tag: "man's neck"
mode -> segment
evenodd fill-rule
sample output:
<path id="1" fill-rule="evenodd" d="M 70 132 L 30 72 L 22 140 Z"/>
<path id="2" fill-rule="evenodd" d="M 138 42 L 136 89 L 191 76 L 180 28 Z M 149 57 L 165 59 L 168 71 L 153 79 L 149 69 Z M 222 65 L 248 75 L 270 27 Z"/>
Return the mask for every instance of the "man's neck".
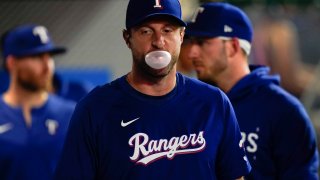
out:
<path id="1" fill-rule="evenodd" d="M 221 73 L 221 77 L 218 77 L 217 84 L 217 86 L 221 89 L 226 93 L 228 93 L 241 79 L 250 73 L 250 70 L 248 64 L 244 63 L 239 63 L 232 65 L 231 63 L 230 66 L 226 72 L 222 74 Z M 232 67 L 233 66 L 235 67 Z"/>
<path id="2" fill-rule="evenodd" d="M 32 122 L 32 118 L 31 111 L 34 108 L 40 107 L 47 101 L 48 97 L 48 93 L 44 90 L 39 91 L 35 92 L 31 92 L 26 90 L 15 88 L 14 89 L 11 85 L 8 90 L 8 91 L 3 94 L 3 99 L 5 103 L 12 107 L 19 107 L 22 109 L 25 120 L 27 126 L 31 126 Z"/>
<path id="3" fill-rule="evenodd" d="M 176 84 L 176 70 L 173 69 L 167 76 L 160 78 L 150 78 L 148 79 L 141 76 L 133 72 L 129 73 L 126 78 L 128 82 L 133 88 L 142 93 L 147 95 L 154 96 L 162 96 L 166 94 L 167 94 L 173 90 Z"/>

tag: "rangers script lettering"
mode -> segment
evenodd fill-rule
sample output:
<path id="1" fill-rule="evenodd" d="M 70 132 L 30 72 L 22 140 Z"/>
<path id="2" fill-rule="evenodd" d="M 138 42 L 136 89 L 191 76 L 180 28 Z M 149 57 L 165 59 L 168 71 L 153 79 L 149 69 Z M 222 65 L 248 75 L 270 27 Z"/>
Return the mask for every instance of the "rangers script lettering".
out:
<path id="1" fill-rule="evenodd" d="M 167 156 L 168 159 L 173 159 L 176 154 L 185 154 L 196 153 L 202 151 L 206 147 L 206 142 L 203 136 L 204 131 L 200 131 L 198 135 L 194 134 L 187 135 L 183 135 L 180 137 L 173 137 L 169 140 L 165 139 L 155 140 L 149 140 L 149 136 L 144 133 L 138 133 L 132 136 L 129 140 L 129 145 L 134 147 L 134 152 L 130 159 L 138 164 L 148 165 L 150 163 Z M 140 155 L 144 157 L 139 160 Z M 187 148 L 191 146 L 191 148 Z"/>

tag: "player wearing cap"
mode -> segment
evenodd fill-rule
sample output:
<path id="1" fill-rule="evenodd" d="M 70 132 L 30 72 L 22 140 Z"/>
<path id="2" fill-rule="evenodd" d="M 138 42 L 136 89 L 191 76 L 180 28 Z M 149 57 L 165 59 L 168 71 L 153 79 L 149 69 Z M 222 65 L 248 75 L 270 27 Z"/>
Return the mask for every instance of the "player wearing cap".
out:
<path id="1" fill-rule="evenodd" d="M 20 179 L 27 180 L 44 179 L 49 180 L 53 178 L 52 176 L 61 152 L 66 132 L 75 104 L 71 102 L 61 99 L 53 95 L 49 95 L 47 91 L 48 82 L 52 77 L 54 65 L 52 55 L 62 53 L 66 50 L 65 49 L 54 45 L 45 27 L 37 25 L 22 25 L 10 30 L 2 36 L 2 47 L 5 66 L 10 76 L 10 84 L 8 90 L 1 96 L 0 103 L 0 179 Z"/>
<path id="2" fill-rule="evenodd" d="M 57 95 L 65 99 L 70 100 L 77 102 L 91 91 L 94 87 L 94 85 L 89 82 L 83 81 L 76 81 L 68 80 L 64 79 L 62 75 L 58 72 L 54 72 L 54 74 L 52 78 L 48 79 L 48 83 L 47 87 L 49 92 Z M 0 94 L 4 93 L 8 88 L 9 86 L 9 75 L 7 71 L 6 73 L 6 66 L 2 69 L 0 66 Z M 61 52 L 58 52 L 58 54 L 63 54 L 66 50 L 64 47 Z M 20 41 L 16 43 L 20 43 L 22 42 L 18 39 L 15 40 Z M 55 52 L 51 52 L 51 54 L 55 54 Z M 28 45 L 27 43 L 26 46 Z"/>
<path id="3" fill-rule="evenodd" d="M 194 79 L 176 73 L 176 64 L 184 34 L 185 24 L 181 19 L 181 8 L 178 0 L 130 0 L 127 8 L 126 21 L 126 28 L 123 32 L 123 37 L 132 54 L 133 62 L 131 72 L 110 83 L 95 89 L 78 104 L 72 118 L 64 149 L 55 176 L 57 180 L 72 179 L 190 179 L 235 179 L 246 175 L 250 169 L 243 147 L 240 143 L 241 135 L 232 107 L 227 98 L 220 90 Z"/>
<path id="4" fill-rule="evenodd" d="M 201 6 L 195 14 L 193 21 L 189 24 L 185 34 L 191 36 L 192 42 L 192 46 L 189 55 L 192 59 L 199 79 L 205 82 L 216 85 L 226 92 L 234 108 L 240 126 L 242 137 L 249 160 L 252 166 L 252 170 L 250 174 L 246 179 L 300 179 L 318 179 L 317 168 L 318 170 L 318 154 L 314 130 L 308 116 L 301 103 L 295 98 L 284 90 L 279 85 L 279 77 L 269 75 L 269 68 L 260 66 L 248 66 L 248 56 L 250 52 L 252 35 L 252 26 L 250 21 L 243 11 L 233 5 L 226 3 L 206 3 Z"/>

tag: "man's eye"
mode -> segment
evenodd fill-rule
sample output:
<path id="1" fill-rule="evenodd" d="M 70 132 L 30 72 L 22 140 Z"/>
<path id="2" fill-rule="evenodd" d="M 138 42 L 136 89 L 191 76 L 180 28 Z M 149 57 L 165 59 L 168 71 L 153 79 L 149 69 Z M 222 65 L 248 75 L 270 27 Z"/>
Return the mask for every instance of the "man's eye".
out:
<path id="1" fill-rule="evenodd" d="M 145 35 L 153 33 L 152 32 L 152 30 L 150 29 L 142 29 L 141 32 L 141 34 Z"/>
<path id="2" fill-rule="evenodd" d="M 189 43 L 190 43 L 201 46 L 208 44 L 208 45 L 211 44 L 210 41 L 209 41 L 205 38 L 196 38 L 192 37 L 188 39 Z"/>
<path id="3" fill-rule="evenodd" d="M 171 28 L 166 28 L 163 30 L 166 34 L 167 33 L 173 32 L 173 29 Z"/>
<path id="4" fill-rule="evenodd" d="M 202 39 L 197 39 L 196 42 L 196 44 L 200 45 L 200 46 L 204 44 L 204 40 Z"/>

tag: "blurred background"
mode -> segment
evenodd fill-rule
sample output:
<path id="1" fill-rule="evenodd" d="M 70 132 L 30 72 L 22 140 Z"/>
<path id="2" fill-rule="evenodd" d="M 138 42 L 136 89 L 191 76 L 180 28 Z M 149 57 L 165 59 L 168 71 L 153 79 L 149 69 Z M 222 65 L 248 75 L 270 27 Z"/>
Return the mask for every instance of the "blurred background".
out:
<path id="1" fill-rule="evenodd" d="M 122 31 L 125 26 L 125 13 L 128 0 L 4 0 L 0 0 L 0 34 L 19 24 L 31 23 L 40 24 L 46 26 L 56 44 L 67 46 L 68 54 L 56 57 L 56 70 L 62 74 L 64 78 L 79 81 L 89 81 L 95 85 L 101 85 L 123 75 L 131 69 L 131 55 L 122 38 Z M 252 53 L 250 59 L 251 63 L 269 65 L 274 73 L 280 74 L 283 87 L 292 93 L 302 101 L 311 117 L 318 132 L 320 132 L 320 48 L 320 0 L 231 0 L 227 1 L 240 7 L 247 12 L 252 21 L 255 28 Z M 183 18 L 188 21 L 199 4 L 209 1 L 201 0 L 181 0 L 183 11 Z M 0 84 L 6 81 L 0 77 Z"/>

